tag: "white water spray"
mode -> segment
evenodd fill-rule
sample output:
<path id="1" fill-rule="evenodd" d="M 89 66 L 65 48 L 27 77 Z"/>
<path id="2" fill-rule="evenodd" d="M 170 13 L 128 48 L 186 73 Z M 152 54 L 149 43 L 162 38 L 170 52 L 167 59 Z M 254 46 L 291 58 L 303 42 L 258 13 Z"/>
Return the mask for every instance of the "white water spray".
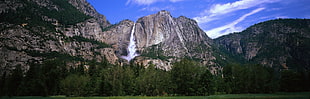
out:
<path id="1" fill-rule="evenodd" d="M 130 35 L 130 40 L 129 45 L 127 49 L 127 51 L 128 55 L 126 56 L 122 56 L 122 58 L 127 60 L 128 62 L 134 58 L 135 57 L 139 55 L 136 53 L 136 47 L 134 34 L 135 28 L 135 22 Z"/>

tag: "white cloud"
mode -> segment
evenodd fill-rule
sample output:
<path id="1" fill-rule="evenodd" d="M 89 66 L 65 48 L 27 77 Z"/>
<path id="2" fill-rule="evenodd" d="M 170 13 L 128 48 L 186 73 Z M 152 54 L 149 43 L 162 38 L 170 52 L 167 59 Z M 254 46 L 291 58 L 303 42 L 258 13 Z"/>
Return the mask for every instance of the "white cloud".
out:
<path id="1" fill-rule="evenodd" d="M 205 31 L 208 35 L 208 36 L 212 38 L 216 38 L 220 36 L 230 34 L 228 33 L 239 32 L 244 28 L 240 27 L 236 27 L 235 25 L 236 25 L 242 21 L 247 17 L 254 14 L 259 12 L 265 9 L 266 8 L 259 8 L 257 9 L 256 9 L 252 11 L 251 12 L 244 15 L 239 18 L 231 23 L 223 26 L 219 27 L 206 31 Z"/>
<path id="2" fill-rule="evenodd" d="M 208 13 L 215 14 L 215 15 L 220 14 L 224 14 L 232 12 L 238 10 L 251 8 L 259 5 L 265 3 L 271 3 L 279 1 L 280 0 L 241 0 L 231 3 L 221 4 L 217 4 L 213 5 L 213 7 L 209 10 L 205 11 Z"/>
<path id="3" fill-rule="evenodd" d="M 194 17 L 194 18 L 199 24 L 204 23 L 206 23 L 215 20 L 220 19 L 217 17 L 219 17 L 232 12 L 244 9 L 252 8 L 265 3 L 272 3 L 280 1 L 281 0 L 240 0 L 232 3 L 220 4 L 215 4 L 209 9 L 205 10 L 200 14 L 203 16 L 198 17 Z"/>
<path id="4" fill-rule="evenodd" d="M 211 21 L 219 19 L 218 17 L 203 16 L 201 17 L 194 17 L 193 19 L 197 21 L 199 24 L 203 23 L 207 23 Z"/>
<path id="5" fill-rule="evenodd" d="M 166 1 L 164 0 L 127 0 L 126 5 L 130 4 L 131 3 L 137 4 L 140 5 L 148 5 L 158 2 Z M 168 0 L 171 2 L 178 2 L 183 1 L 185 0 Z"/>
<path id="6" fill-rule="evenodd" d="M 281 0 L 241 0 L 233 2 L 222 4 L 213 4 L 209 9 L 205 9 L 204 11 L 200 13 L 200 16 L 199 16 L 192 18 L 198 22 L 200 26 L 206 26 L 203 24 L 213 24 L 210 22 L 214 22 L 225 18 L 229 18 L 231 16 L 233 17 L 235 12 L 245 9 L 248 9 L 257 8 L 251 12 L 246 14 L 242 16 L 238 19 L 234 21 L 229 24 L 223 26 L 208 30 L 207 32 L 209 37 L 214 38 L 219 37 L 219 36 L 238 31 L 241 31 L 242 28 L 240 27 L 235 27 L 235 25 L 242 21 L 247 17 L 260 11 L 264 9 L 265 4 L 266 4 L 278 2 Z M 203 27 L 201 28 L 205 28 L 207 27 Z"/>

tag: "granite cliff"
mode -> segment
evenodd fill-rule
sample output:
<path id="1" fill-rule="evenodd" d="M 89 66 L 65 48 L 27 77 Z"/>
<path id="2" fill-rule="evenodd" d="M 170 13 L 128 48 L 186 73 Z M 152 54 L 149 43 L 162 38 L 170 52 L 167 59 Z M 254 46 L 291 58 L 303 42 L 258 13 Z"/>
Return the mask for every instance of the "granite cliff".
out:
<path id="1" fill-rule="evenodd" d="M 189 58 L 209 67 L 213 74 L 227 64 L 236 63 L 251 63 L 260 64 L 273 67 L 279 70 L 293 68 L 309 70 L 309 49 L 309 31 L 310 21 L 306 19 L 282 19 L 263 22 L 252 26 L 241 32 L 228 35 L 214 39 L 209 38 L 204 31 L 200 29 L 196 21 L 183 16 L 178 17 L 174 17 L 167 11 L 163 11 L 139 18 L 136 22 L 129 20 L 124 20 L 116 24 L 111 24 L 106 20 L 105 16 L 100 14 L 85 0 L 5 0 L 0 2 L 0 13 L 1 17 L 0 22 L 0 67 L 1 65 L 0 74 L 13 70 L 16 66 L 20 65 L 24 71 L 28 71 L 30 64 L 40 64 L 47 60 L 51 60 L 60 58 L 67 61 L 67 66 L 81 65 L 81 62 L 95 61 L 100 62 L 106 60 L 112 64 L 129 64 L 126 60 L 120 57 L 128 55 L 127 48 L 130 42 L 130 37 L 132 30 L 134 33 L 136 51 L 139 55 L 132 60 L 132 62 L 146 66 L 154 65 L 158 68 L 170 70 L 173 63 L 185 58 Z"/>
<path id="2" fill-rule="evenodd" d="M 216 59 L 212 55 L 213 51 L 211 48 L 213 41 L 202 31 L 194 20 L 181 16 L 177 18 L 172 17 L 168 11 L 161 11 L 157 13 L 139 18 L 136 23 L 129 20 L 125 20 L 111 27 L 106 31 L 104 31 L 103 41 L 107 43 L 112 45 L 115 50 L 116 48 L 116 54 L 119 56 L 123 56 L 127 55 L 126 49 L 129 43 L 130 32 L 135 24 L 134 34 L 136 42 L 137 47 L 137 51 L 140 55 L 134 61 L 137 63 L 141 63 L 145 65 L 151 64 L 155 64 L 157 67 L 168 70 L 171 68 L 171 63 L 175 62 L 180 59 L 187 57 L 189 58 L 196 59 L 205 65 L 217 65 L 212 61 Z"/>
<path id="3" fill-rule="evenodd" d="M 172 17 L 168 11 L 160 11 L 158 13 L 140 18 L 136 24 L 136 30 L 135 34 L 137 42 L 137 47 L 139 52 L 141 52 L 141 57 L 139 59 L 146 59 L 142 57 L 146 57 L 150 60 L 155 59 L 168 60 L 165 62 L 175 62 L 175 60 L 180 59 L 185 57 L 199 59 L 200 62 L 206 65 L 213 65 L 212 60 L 216 59 L 212 55 L 211 46 L 213 42 L 206 34 L 206 33 L 201 30 L 197 24 L 197 22 L 191 19 L 181 16 L 177 18 Z M 152 62 L 155 63 L 157 62 Z M 163 67 L 165 66 L 160 66 Z"/>
<path id="4" fill-rule="evenodd" d="M 239 33 L 236 33 L 217 38 L 215 42 L 225 49 L 227 51 L 234 55 L 240 56 L 248 62 L 252 62 L 263 65 L 272 67 L 278 70 L 283 69 L 290 69 L 309 70 L 310 60 L 310 44 L 310 19 L 278 19 L 276 20 L 272 20 L 256 24 Z"/>
<path id="5" fill-rule="evenodd" d="M 6 72 L 12 70 L 19 64 L 25 72 L 28 70 L 30 64 L 40 64 L 46 60 L 58 58 L 70 61 L 66 65 L 79 65 L 81 60 L 88 61 L 94 60 L 99 62 L 106 59 L 111 63 L 117 63 L 118 58 L 116 56 L 112 47 L 102 41 L 101 37 L 102 29 L 111 26 L 104 16 L 96 12 L 96 10 L 88 3 L 84 0 L 71 0 L 67 1 L 63 0 L 6 0 L 4 1 L 0 1 L 1 6 L 0 11 L 1 16 L 0 27 L 1 28 L 0 35 L 1 42 L 0 43 L 0 67 L 1 65 L 0 73 Z M 74 15 L 74 17 L 70 16 Z"/>

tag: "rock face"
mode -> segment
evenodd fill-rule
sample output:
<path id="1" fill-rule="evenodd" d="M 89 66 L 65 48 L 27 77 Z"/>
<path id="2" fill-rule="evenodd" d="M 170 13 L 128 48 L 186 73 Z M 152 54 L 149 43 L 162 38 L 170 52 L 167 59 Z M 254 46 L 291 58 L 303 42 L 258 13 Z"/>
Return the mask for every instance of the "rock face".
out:
<path id="1" fill-rule="evenodd" d="M 39 63 L 52 57 L 46 56 L 52 54 L 58 54 L 55 57 L 66 55 L 81 58 L 85 60 L 93 60 L 100 61 L 105 58 L 111 63 L 127 63 L 124 59 L 120 59 L 121 56 L 126 56 L 131 32 L 135 23 L 134 34 L 139 55 L 134 61 L 145 65 L 154 64 L 159 68 L 167 70 L 171 69 L 171 64 L 185 57 L 195 59 L 205 65 L 219 65 L 213 62 L 217 59 L 213 55 L 214 51 L 211 47 L 213 42 L 198 26 L 194 20 L 181 16 L 177 18 L 172 17 L 168 11 L 161 11 L 155 14 L 143 17 L 135 22 L 128 20 L 124 20 L 117 24 L 110 25 L 103 15 L 101 15 L 85 0 L 70 0 L 66 1 L 60 0 L 31 0 L 27 1 L 19 0 L 14 0 L 10 1 L 2 1 L 1 15 L 6 16 L 1 21 L 1 55 L 6 56 L 1 59 L 1 66 L 8 68 L 1 71 L 12 70 L 17 65 L 22 65 L 25 71 L 31 62 Z M 11 21 L 15 19 L 24 19 L 26 20 Z M 70 15 L 77 15 L 71 18 Z M 18 14 L 25 16 L 16 16 Z"/>
<path id="2" fill-rule="evenodd" d="M 136 41 L 137 48 L 137 52 L 141 55 L 135 59 L 135 63 L 142 63 L 146 65 L 149 63 L 155 64 L 156 66 L 167 70 L 171 69 L 170 64 L 180 59 L 185 57 L 199 59 L 200 62 L 206 65 L 216 65 L 212 61 L 216 59 L 212 54 L 213 52 L 211 46 L 213 43 L 211 39 L 202 31 L 194 20 L 181 16 L 177 18 L 172 17 L 168 11 L 160 11 L 158 13 L 139 18 L 136 23 L 129 20 L 124 20 L 119 23 L 109 27 L 103 34 L 103 41 L 113 46 L 116 51 L 117 56 L 126 56 L 127 52 L 126 50 L 129 43 L 130 34 L 132 29 L 135 23 L 134 35 Z"/>
<path id="3" fill-rule="evenodd" d="M 228 35 L 215 39 L 215 42 L 220 45 L 228 51 L 233 54 L 241 56 L 245 59 L 249 61 L 269 66 L 273 67 L 277 69 L 304 69 L 309 70 L 310 60 L 310 44 L 309 46 L 310 40 L 310 20 L 306 19 L 279 19 L 277 20 L 273 20 L 260 23 L 252 26 L 241 32 Z"/>
<path id="4" fill-rule="evenodd" d="M 127 54 L 127 53 L 126 49 L 129 44 L 130 34 L 134 24 L 134 22 L 129 20 L 124 20 L 119 23 L 115 25 L 113 25 L 107 28 L 106 29 L 103 33 L 102 41 L 107 43 L 108 44 L 113 45 L 111 46 L 115 49 L 116 53 L 119 57 L 122 56 L 126 56 Z"/>
<path id="5" fill-rule="evenodd" d="M 147 57 L 152 59 L 171 60 L 175 60 L 171 62 L 173 62 L 177 59 L 186 57 L 200 59 L 202 63 L 205 63 L 205 65 L 210 65 L 213 63 L 210 61 L 216 59 L 212 55 L 211 44 L 212 46 L 212 40 L 200 29 L 195 21 L 191 19 L 181 16 L 177 18 L 172 17 L 168 11 L 161 11 L 157 13 L 137 19 L 139 20 L 136 23 L 135 35 L 137 46 L 138 52 L 140 52 L 141 56 Z M 162 63 L 155 63 L 156 64 L 168 64 L 164 62 Z M 159 65 L 159 67 L 165 67 L 160 65 Z"/>
<path id="6" fill-rule="evenodd" d="M 30 0 L 26 1 L 22 0 L 7 0 L 3 1 L 0 1 L 0 12 L 1 16 L 0 23 L 0 56 L 1 54 L 0 63 L 0 74 L 8 72 L 16 67 L 14 66 L 20 65 L 24 71 L 28 70 L 30 64 L 37 63 L 41 63 L 45 60 L 63 57 L 70 58 L 72 62 L 82 60 L 87 61 L 94 60 L 99 62 L 106 58 L 111 63 L 118 63 L 118 59 L 113 48 L 109 45 L 104 43 L 103 34 L 102 30 L 110 25 L 103 15 L 98 14 L 91 5 L 84 0 L 69 0 L 69 2 L 61 0 Z M 72 14 L 77 15 L 73 18 L 70 18 Z M 61 19 L 68 19 L 69 21 Z"/>
<path id="7" fill-rule="evenodd" d="M 91 16 L 95 18 L 96 20 L 96 22 L 98 22 L 102 28 L 110 26 L 110 25 L 109 21 L 107 21 L 105 16 L 101 14 L 100 14 L 95 10 L 93 6 L 89 4 L 86 0 L 68 0 L 68 2 L 74 6 L 80 11 L 89 16 Z"/>
<path id="8" fill-rule="evenodd" d="M 202 31 L 194 20 L 181 16 L 176 18 L 171 16 L 168 11 L 161 11 L 157 13 L 139 18 L 136 22 L 125 20 L 112 25 L 85 0 L 8 0 L 0 1 L 0 56 L 0 74 L 14 69 L 17 65 L 21 65 L 22 69 L 26 71 L 31 63 L 40 64 L 46 60 L 64 57 L 71 59 L 72 62 L 79 61 L 95 61 L 99 62 L 105 59 L 111 63 L 124 64 L 129 62 L 119 57 L 128 55 L 127 48 L 129 44 L 131 31 L 134 30 L 135 41 L 137 46 L 137 51 L 140 55 L 132 61 L 147 66 L 154 65 L 159 68 L 167 70 L 171 69 L 172 63 L 178 61 L 183 58 L 189 58 L 197 61 L 206 66 L 210 66 L 212 73 L 215 73 L 222 68 L 220 66 L 234 62 L 240 58 L 246 62 L 257 63 L 273 67 L 279 69 L 299 68 L 309 70 L 310 54 L 310 34 L 310 20 L 295 19 L 275 20 L 260 23 L 250 27 L 242 32 L 224 36 L 213 40 L 208 37 L 205 32 Z M 132 28 L 135 24 L 135 29 Z"/>

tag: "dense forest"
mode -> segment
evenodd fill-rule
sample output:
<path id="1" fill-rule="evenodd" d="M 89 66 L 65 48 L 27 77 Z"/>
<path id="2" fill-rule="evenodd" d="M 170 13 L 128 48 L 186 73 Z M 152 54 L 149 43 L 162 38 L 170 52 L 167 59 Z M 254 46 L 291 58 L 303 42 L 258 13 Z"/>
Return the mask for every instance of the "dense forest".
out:
<path id="1" fill-rule="evenodd" d="M 281 91 L 291 92 L 300 91 L 309 91 L 309 73 L 290 70 L 283 70 L 278 72 L 271 68 L 259 65 L 247 64 L 231 64 L 224 66 L 223 71 L 217 75 L 212 75 L 207 66 L 202 66 L 196 62 L 188 59 L 184 59 L 174 64 L 172 70 L 166 71 L 152 67 L 152 65 L 145 69 L 142 65 L 132 63 L 124 66 L 110 64 L 106 61 L 99 62 L 89 61 L 81 62 L 78 67 L 72 67 L 66 66 L 66 61 L 62 59 L 54 59 L 43 62 L 43 64 L 33 64 L 27 72 L 23 72 L 19 65 L 10 75 L 5 73 L 1 76 L 0 83 L 0 91 L 1 96 L 46 96 L 55 95 L 78 96 L 141 96 L 169 96 L 184 95 L 188 96 L 220 94 L 243 93 L 271 93 Z"/>

